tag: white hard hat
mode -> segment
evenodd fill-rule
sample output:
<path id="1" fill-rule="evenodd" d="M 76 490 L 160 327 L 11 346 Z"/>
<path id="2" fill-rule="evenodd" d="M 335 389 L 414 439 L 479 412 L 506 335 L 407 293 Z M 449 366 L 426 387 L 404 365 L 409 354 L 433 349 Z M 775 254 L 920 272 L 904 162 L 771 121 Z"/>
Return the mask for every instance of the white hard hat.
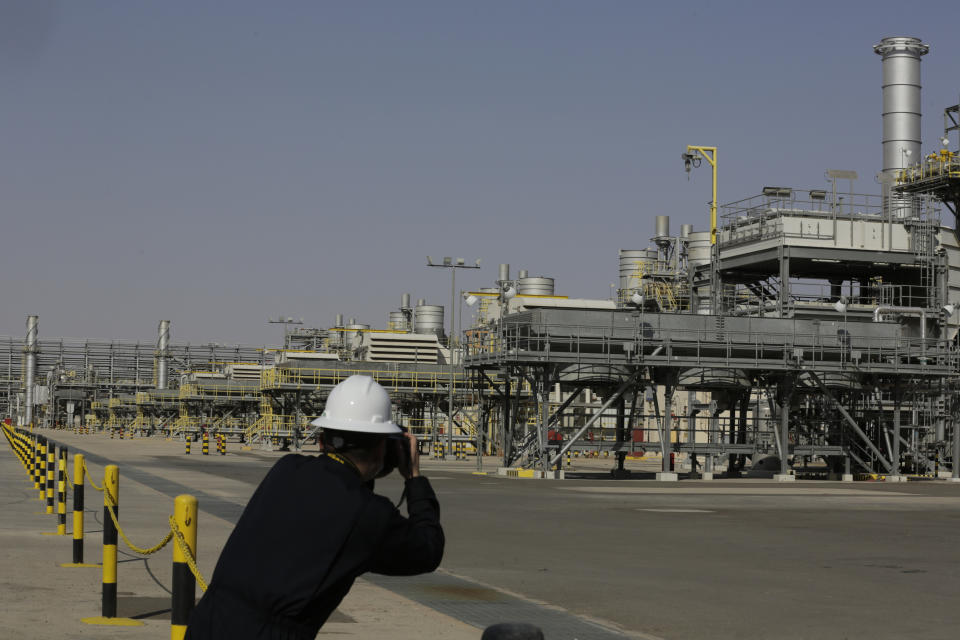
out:
<path id="1" fill-rule="evenodd" d="M 313 426 L 335 430 L 379 434 L 393 434 L 403 432 L 391 419 L 391 402 L 388 392 L 369 376 L 352 375 L 335 387 L 329 394 L 323 414 L 312 422 Z"/>

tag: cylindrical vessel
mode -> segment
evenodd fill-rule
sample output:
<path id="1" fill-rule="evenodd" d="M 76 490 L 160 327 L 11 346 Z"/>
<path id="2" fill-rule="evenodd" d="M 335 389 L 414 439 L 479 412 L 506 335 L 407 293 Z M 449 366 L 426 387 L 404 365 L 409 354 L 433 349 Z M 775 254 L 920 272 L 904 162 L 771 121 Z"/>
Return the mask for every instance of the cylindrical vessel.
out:
<path id="1" fill-rule="evenodd" d="M 907 165 L 920 160 L 921 156 L 921 57 L 929 52 L 929 46 L 915 37 L 887 37 L 874 47 L 874 51 L 882 57 L 882 81 L 883 173 L 893 173 Z"/>
<path id="2" fill-rule="evenodd" d="M 336 318 L 335 327 L 338 328 L 343 326 L 343 314 L 336 314 Z"/>
<path id="3" fill-rule="evenodd" d="M 167 366 L 167 361 L 170 333 L 170 320 L 161 320 L 159 324 L 158 331 L 157 368 L 157 389 L 166 389 L 168 381 Z"/>
<path id="4" fill-rule="evenodd" d="M 441 338 L 444 334 L 444 307 L 440 305 L 431 305 L 423 304 L 415 307 L 415 330 L 417 334 L 434 334 Z"/>
<path id="5" fill-rule="evenodd" d="M 554 295 L 554 279 L 547 277 L 525 277 L 518 280 L 517 290 L 519 295 L 537 295 L 550 296 Z"/>
<path id="6" fill-rule="evenodd" d="M 640 288 L 641 284 L 640 280 L 638 276 L 644 266 L 640 263 L 645 263 L 648 259 L 648 249 L 631 250 L 627 249 L 619 249 L 619 289 L 622 291 L 634 291 Z"/>
<path id="7" fill-rule="evenodd" d="M 691 268 L 697 266 L 709 264 L 711 260 L 711 244 L 709 231 L 696 231 L 689 234 L 688 251 L 688 264 Z"/>
<path id="8" fill-rule="evenodd" d="M 688 238 L 693 231 L 695 225 L 689 224 L 682 224 L 681 229 L 680 238 Z"/>
<path id="9" fill-rule="evenodd" d="M 347 339 L 346 346 L 356 349 L 362 345 L 363 339 L 363 334 L 370 329 L 370 325 L 359 323 L 349 323 L 346 328 L 345 326 Z"/>
<path id="10" fill-rule="evenodd" d="M 500 264 L 498 271 L 498 281 L 500 282 L 509 281 L 510 265 L 508 264 Z"/>
<path id="11" fill-rule="evenodd" d="M 388 329 L 396 331 L 403 331 L 407 330 L 406 323 L 406 318 L 403 311 L 390 311 L 388 318 Z"/>
<path id="12" fill-rule="evenodd" d="M 38 332 L 38 316 L 31 315 L 27 317 L 26 329 L 27 327 L 26 346 L 25 397 L 25 423 L 28 428 L 32 426 L 33 419 L 34 397 L 34 383 L 36 371 L 36 352 Z"/>
<path id="13" fill-rule="evenodd" d="M 670 234 L 670 218 L 666 215 L 656 215 L 655 237 L 668 237 Z"/>
<path id="14" fill-rule="evenodd" d="M 421 298 L 417 300 L 417 306 L 423 306 L 426 304 L 426 300 L 423 298 Z"/>
<path id="15" fill-rule="evenodd" d="M 401 305 L 400 309 L 409 309 L 411 300 L 411 293 L 403 293 L 402 296 Z"/>
<path id="16" fill-rule="evenodd" d="M 524 269 L 520 269 L 519 271 L 518 269 L 518 276 L 517 274 L 518 279 L 523 279 L 528 277 L 528 270 Z"/>

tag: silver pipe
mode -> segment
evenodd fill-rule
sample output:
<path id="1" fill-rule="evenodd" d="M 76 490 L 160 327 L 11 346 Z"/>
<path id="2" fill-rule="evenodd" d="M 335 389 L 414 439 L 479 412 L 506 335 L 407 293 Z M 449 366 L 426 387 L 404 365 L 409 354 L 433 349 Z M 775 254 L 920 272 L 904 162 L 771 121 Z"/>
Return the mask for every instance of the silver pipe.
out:
<path id="1" fill-rule="evenodd" d="M 34 392 L 36 368 L 36 359 L 38 328 L 38 316 L 34 315 L 28 316 L 26 324 L 27 332 L 25 349 L 26 361 L 25 384 L 25 402 L 26 406 L 25 417 L 26 427 L 32 427 L 34 402 Z"/>
<path id="2" fill-rule="evenodd" d="M 500 264 L 498 272 L 498 282 L 505 282 L 509 280 L 510 266 L 509 264 Z"/>
<path id="3" fill-rule="evenodd" d="M 168 373 L 167 369 L 169 350 L 170 324 L 170 320 L 161 320 L 158 327 L 157 372 L 157 389 L 167 389 L 168 385 Z"/>
<path id="4" fill-rule="evenodd" d="M 913 315 L 920 317 L 921 329 L 921 339 L 925 345 L 926 337 L 926 310 L 919 307 L 880 306 L 874 308 L 873 317 L 873 322 L 882 322 L 882 314 L 889 313 L 904 315 Z"/>

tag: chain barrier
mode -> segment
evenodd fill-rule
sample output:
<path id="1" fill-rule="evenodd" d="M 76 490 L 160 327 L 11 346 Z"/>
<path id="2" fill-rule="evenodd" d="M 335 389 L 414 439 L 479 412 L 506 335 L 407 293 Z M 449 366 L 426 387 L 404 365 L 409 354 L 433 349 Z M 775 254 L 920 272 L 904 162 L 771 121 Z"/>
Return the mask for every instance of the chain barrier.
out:
<path id="1" fill-rule="evenodd" d="M 207 591 L 207 584 L 201 575 L 197 566 L 195 558 L 178 527 L 173 516 L 169 516 L 169 521 L 171 528 L 171 533 L 174 537 L 181 552 L 186 559 L 191 572 L 203 592 Z"/>
<path id="2" fill-rule="evenodd" d="M 93 488 L 95 490 L 99 492 L 103 492 L 104 490 L 103 486 L 98 487 L 94 482 L 93 477 L 90 473 L 85 461 L 84 460 L 83 470 L 86 477 Z"/>
<path id="3" fill-rule="evenodd" d="M 151 555 L 161 550 L 169 543 L 173 536 L 173 532 L 169 531 L 159 543 L 149 548 L 141 548 L 133 544 L 122 529 L 115 514 L 114 509 L 108 508 L 107 510 L 117 531 L 128 547 L 136 553 L 143 555 Z M 117 505 L 117 500 L 109 491 L 109 489 L 105 489 L 106 494 L 113 505 Z"/>

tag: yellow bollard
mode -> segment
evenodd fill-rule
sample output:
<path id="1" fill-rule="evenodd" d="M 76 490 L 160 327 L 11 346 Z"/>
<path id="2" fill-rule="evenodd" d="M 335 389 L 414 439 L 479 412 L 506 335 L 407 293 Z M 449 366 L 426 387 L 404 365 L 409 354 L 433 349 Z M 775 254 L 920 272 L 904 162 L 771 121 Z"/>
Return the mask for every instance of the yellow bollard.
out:
<path id="1" fill-rule="evenodd" d="M 54 490 L 56 457 L 55 459 L 56 449 L 55 445 L 48 445 L 47 454 L 46 489 L 46 514 L 54 514 Z"/>
<path id="2" fill-rule="evenodd" d="M 64 567 L 96 567 L 100 565 L 83 563 L 84 539 L 84 463 L 84 454 L 74 454 L 73 473 L 73 562 L 60 564 Z"/>
<path id="3" fill-rule="evenodd" d="M 187 558 L 176 541 L 174 541 L 173 552 L 171 616 L 171 640 L 182 640 L 185 635 L 189 618 L 195 604 L 195 579 L 190 570 Z M 174 520 L 195 560 L 197 556 L 197 532 L 198 502 L 195 496 L 188 495 L 180 495 L 175 498 Z"/>
<path id="4" fill-rule="evenodd" d="M 116 617 L 117 599 L 117 555 L 118 535 L 116 527 L 110 514 L 111 509 L 118 518 L 119 484 L 119 470 L 117 465 L 109 465 L 105 467 L 103 484 L 104 494 L 103 535 L 103 551 L 102 608 L 102 616 L 110 618 Z"/>
<path id="5" fill-rule="evenodd" d="M 47 441 L 45 439 L 41 439 L 41 443 L 39 451 L 38 461 L 38 480 L 39 498 L 41 501 L 45 500 L 46 490 L 45 491 L 46 477 Z"/>
<path id="6" fill-rule="evenodd" d="M 58 514 L 57 535 L 66 535 L 66 464 L 68 452 L 66 448 L 61 448 L 59 452 L 58 469 L 57 516 Z"/>
<path id="7" fill-rule="evenodd" d="M 118 534 L 116 527 L 110 515 L 111 509 L 116 517 L 118 513 L 119 487 L 119 469 L 117 465 L 107 465 L 104 471 L 103 488 L 104 492 L 102 578 L 102 615 L 98 617 L 84 618 L 80 621 L 88 624 L 120 626 L 142 626 L 142 621 L 116 617 L 117 611 L 117 556 Z"/>
<path id="8" fill-rule="evenodd" d="M 38 437 L 33 443 L 33 465 L 32 467 L 33 471 L 34 489 L 37 490 L 40 488 L 40 483 L 39 470 L 40 466 L 39 462 L 40 458 L 41 443 Z"/>

